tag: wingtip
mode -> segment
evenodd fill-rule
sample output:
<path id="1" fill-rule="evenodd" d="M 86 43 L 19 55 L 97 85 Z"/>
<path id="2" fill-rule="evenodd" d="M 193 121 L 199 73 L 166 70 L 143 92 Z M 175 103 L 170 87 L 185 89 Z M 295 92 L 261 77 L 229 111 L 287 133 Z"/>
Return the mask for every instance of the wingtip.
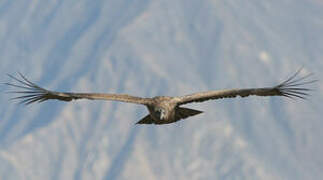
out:
<path id="1" fill-rule="evenodd" d="M 13 80 L 13 82 L 6 82 L 2 84 L 15 88 L 19 89 L 21 90 L 16 90 L 8 91 L 8 93 L 20 94 L 22 96 L 17 96 L 9 99 L 13 101 L 19 100 L 19 104 L 29 105 L 35 102 L 39 102 L 45 100 L 47 100 L 45 95 L 45 89 L 39 87 L 35 84 L 28 80 L 22 73 L 18 72 L 17 71 L 17 75 L 15 76 L 11 74 L 7 74 L 7 76 Z"/>
<path id="2" fill-rule="evenodd" d="M 312 77 L 313 77 L 314 73 L 307 73 L 307 74 L 303 76 L 299 76 L 299 75 L 304 68 L 304 66 L 303 66 L 297 70 L 294 74 L 281 83 L 275 87 L 278 91 L 280 96 L 283 96 L 294 100 L 298 99 L 309 100 L 306 98 L 310 96 L 309 91 L 314 91 L 314 89 L 311 89 L 309 88 L 303 86 L 305 85 L 313 84 L 319 81 L 316 79 L 308 79 Z"/>

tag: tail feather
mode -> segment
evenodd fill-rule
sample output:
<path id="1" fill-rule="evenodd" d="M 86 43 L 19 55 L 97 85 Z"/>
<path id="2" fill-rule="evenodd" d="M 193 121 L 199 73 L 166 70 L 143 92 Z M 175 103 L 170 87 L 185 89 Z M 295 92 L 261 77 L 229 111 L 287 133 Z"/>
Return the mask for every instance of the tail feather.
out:
<path id="1" fill-rule="evenodd" d="M 136 123 L 137 124 L 153 124 L 154 122 L 150 115 L 149 114 Z"/>
<path id="2" fill-rule="evenodd" d="M 191 116 L 194 116 L 203 113 L 203 111 L 196 110 L 187 108 L 177 107 L 176 109 L 175 116 L 175 120 L 170 122 L 160 123 L 158 123 L 154 122 L 154 121 L 149 114 L 136 123 L 137 124 L 166 124 L 173 123 L 182 119 L 185 119 Z"/>
<path id="3" fill-rule="evenodd" d="M 203 111 L 196 110 L 187 108 L 179 107 L 176 110 L 175 117 L 176 121 L 178 121 L 182 119 L 188 118 L 188 117 L 197 115 L 203 113 Z"/>

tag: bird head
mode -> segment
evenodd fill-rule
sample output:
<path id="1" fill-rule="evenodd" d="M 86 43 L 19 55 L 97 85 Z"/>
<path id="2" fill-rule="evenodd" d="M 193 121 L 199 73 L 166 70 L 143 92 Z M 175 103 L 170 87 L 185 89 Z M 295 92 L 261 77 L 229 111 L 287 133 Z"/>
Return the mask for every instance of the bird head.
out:
<path id="1" fill-rule="evenodd" d="M 165 119 L 166 115 L 166 111 L 164 109 L 160 108 L 156 108 L 155 110 L 155 114 L 158 118 L 162 120 L 163 119 Z"/>

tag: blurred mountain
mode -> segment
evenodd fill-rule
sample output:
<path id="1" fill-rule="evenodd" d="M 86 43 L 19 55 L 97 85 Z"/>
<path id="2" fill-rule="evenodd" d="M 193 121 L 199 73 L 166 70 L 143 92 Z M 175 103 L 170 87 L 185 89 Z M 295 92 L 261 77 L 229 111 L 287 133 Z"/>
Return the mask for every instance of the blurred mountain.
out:
<path id="1" fill-rule="evenodd" d="M 49 89 L 61 91 L 127 93 L 138 96 L 150 97 L 158 95 L 174 96 L 215 89 L 271 86 L 285 79 L 303 65 L 304 73 L 311 72 L 315 74 L 314 78 L 322 80 L 323 56 L 323 2 L 318 0 L 245 1 L 237 0 L 220 1 L 212 0 L 163 0 L 159 1 L 143 0 L 58 0 L 54 1 L 2 0 L 0 4 L 0 82 L 12 82 L 6 75 L 21 72 L 34 82 Z M 189 105 L 206 113 L 173 124 L 161 126 L 134 124 L 148 112 L 143 106 L 114 102 L 80 100 L 68 103 L 52 101 L 26 106 L 9 101 L 12 94 L 4 93 L 11 88 L 1 85 L 0 90 L 0 179 L 181 179 L 318 179 L 323 176 L 323 120 L 323 83 L 319 82 L 311 87 L 315 90 L 309 100 L 293 100 L 277 97 L 263 98 L 257 97 L 229 99 Z"/>

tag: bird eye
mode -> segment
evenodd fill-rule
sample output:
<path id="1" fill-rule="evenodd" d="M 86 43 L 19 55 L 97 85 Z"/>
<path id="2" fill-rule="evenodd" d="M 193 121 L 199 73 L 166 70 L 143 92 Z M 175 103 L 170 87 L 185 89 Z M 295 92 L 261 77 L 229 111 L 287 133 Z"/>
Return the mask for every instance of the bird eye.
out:
<path id="1" fill-rule="evenodd" d="M 155 112 L 159 115 L 164 114 L 164 110 L 160 108 L 156 109 Z"/>

